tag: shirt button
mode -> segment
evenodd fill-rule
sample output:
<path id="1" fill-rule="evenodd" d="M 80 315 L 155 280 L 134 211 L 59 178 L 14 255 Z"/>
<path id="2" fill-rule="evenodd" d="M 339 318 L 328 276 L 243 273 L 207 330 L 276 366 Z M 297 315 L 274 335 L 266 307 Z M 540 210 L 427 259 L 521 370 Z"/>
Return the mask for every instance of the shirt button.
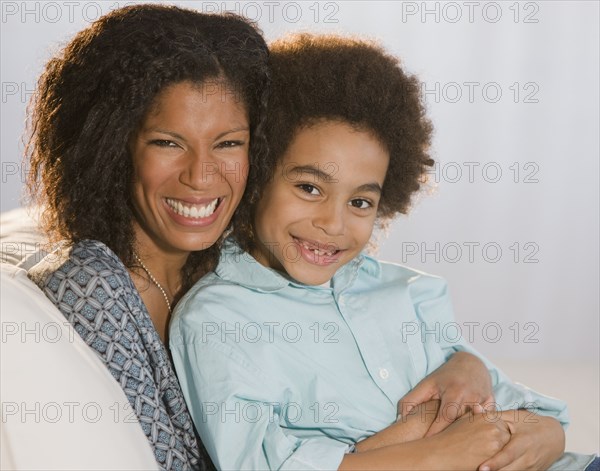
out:
<path id="1" fill-rule="evenodd" d="M 388 370 L 384 368 L 380 368 L 379 373 L 380 378 L 385 380 L 388 379 L 389 375 L 389 371 Z"/>

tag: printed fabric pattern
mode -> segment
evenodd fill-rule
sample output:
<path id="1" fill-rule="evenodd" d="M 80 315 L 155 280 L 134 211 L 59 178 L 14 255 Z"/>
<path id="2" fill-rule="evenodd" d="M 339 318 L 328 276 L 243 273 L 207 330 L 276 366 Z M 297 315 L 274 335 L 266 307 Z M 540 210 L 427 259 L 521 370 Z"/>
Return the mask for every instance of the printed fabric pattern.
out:
<path id="1" fill-rule="evenodd" d="M 124 391 L 154 452 L 155 457 L 161 469 L 169 471 L 202 470 L 211 468 L 207 457 L 201 455 L 189 412 L 166 350 L 154 326 L 147 310 L 126 268 L 114 252 L 101 242 L 88 240 L 77 243 L 70 251 L 68 259 L 44 278 L 42 289 L 46 295 L 59 309 L 86 343 L 96 352 Z"/>

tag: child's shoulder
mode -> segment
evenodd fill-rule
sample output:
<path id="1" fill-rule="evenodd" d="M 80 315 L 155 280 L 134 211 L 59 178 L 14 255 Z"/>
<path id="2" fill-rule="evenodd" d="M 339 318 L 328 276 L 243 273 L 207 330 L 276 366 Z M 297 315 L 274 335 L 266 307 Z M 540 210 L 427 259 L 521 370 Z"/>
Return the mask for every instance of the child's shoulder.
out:
<path id="1" fill-rule="evenodd" d="M 447 289 L 447 283 L 444 278 L 410 267 L 394 262 L 382 261 L 368 255 L 364 255 L 364 265 L 368 272 L 372 273 L 377 278 L 380 283 L 392 286 L 404 285 L 410 289 L 412 295 L 416 295 L 421 293 L 434 291 L 439 292 L 445 292 Z"/>
<path id="2" fill-rule="evenodd" d="M 263 291 L 263 286 L 267 291 L 273 278 L 276 283 L 280 281 L 256 262 L 251 255 L 241 250 L 238 246 L 227 241 L 222 250 L 220 260 L 215 270 L 208 273 L 198 280 L 179 302 L 177 311 L 184 313 L 192 310 L 196 312 L 200 309 L 204 313 L 210 311 L 212 306 L 216 309 L 225 306 L 230 309 L 249 301 L 249 297 L 253 291 Z"/>
<path id="3" fill-rule="evenodd" d="M 236 285 L 230 281 L 222 278 L 214 271 L 205 275 L 194 284 L 181 299 L 178 303 L 179 312 L 184 308 L 189 308 L 189 305 L 200 302 L 205 305 L 213 300 L 222 303 L 224 298 L 218 298 L 225 293 L 228 294 L 227 299 L 229 300 L 234 293 Z M 232 293 L 232 287 L 234 291 Z"/>

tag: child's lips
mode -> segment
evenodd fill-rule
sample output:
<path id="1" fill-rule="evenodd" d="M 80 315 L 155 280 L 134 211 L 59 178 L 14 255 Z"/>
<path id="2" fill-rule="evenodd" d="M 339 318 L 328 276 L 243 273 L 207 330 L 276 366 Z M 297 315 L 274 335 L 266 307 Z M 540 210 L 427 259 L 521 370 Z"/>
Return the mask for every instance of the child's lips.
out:
<path id="1" fill-rule="evenodd" d="M 336 244 L 330 243 L 324 243 L 303 239 L 293 236 L 292 237 L 294 241 L 298 246 L 300 253 L 304 259 L 310 263 L 318 265 L 329 265 L 338 261 L 344 249 L 339 249 Z"/>
<path id="2" fill-rule="evenodd" d="M 294 236 L 292 236 L 295 240 L 298 243 L 304 247 L 308 250 L 316 251 L 323 255 L 332 255 L 341 250 L 336 244 L 332 243 L 323 243 L 306 239 L 302 239 Z"/>

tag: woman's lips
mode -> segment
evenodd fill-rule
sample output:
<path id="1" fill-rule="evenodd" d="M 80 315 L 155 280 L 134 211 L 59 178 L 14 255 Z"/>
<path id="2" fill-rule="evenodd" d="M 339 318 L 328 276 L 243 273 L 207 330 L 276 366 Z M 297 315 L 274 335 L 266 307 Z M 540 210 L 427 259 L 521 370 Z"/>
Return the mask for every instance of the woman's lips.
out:
<path id="1" fill-rule="evenodd" d="M 163 201 L 168 214 L 175 222 L 181 225 L 198 227 L 207 226 L 211 224 L 217 220 L 222 208 L 223 197 L 216 197 L 200 200 L 186 200 L 171 198 L 165 198 Z"/>
<path id="2" fill-rule="evenodd" d="M 206 218 L 213 214 L 219 202 L 219 198 L 215 198 L 206 203 L 190 203 L 183 200 L 179 200 L 170 198 L 166 198 L 165 201 L 170 208 L 179 215 L 189 218 Z"/>

